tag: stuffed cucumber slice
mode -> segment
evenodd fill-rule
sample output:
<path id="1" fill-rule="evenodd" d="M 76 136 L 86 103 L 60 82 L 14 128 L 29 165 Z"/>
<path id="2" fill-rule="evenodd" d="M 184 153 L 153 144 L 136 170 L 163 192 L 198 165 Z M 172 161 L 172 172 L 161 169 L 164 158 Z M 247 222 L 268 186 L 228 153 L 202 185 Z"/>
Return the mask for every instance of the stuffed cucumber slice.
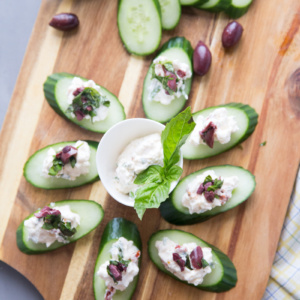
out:
<path id="1" fill-rule="evenodd" d="M 138 229 L 135 224 L 122 218 L 113 218 L 107 225 L 102 236 L 97 260 L 95 266 L 93 283 L 95 300 L 106 299 L 107 293 L 112 292 L 114 300 L 118 300 L 131 299 L 137 285 L 139 273 L 135 275 L 133 274 L 139 271 L 141 259 L 141 254 L 142 244 Z M 99 274 L 99 272 L 111 280 L 112 285 L 115 281 L 116 285 L 111 286 L 109 291 L 107 290 L 106 281 Z M 134 258 L 128 260 L 127 256 L 130 251 Z M 117 258 L 115 261 L 111 253 L 111 248 Z M 123 292 L 114 287 L 122 285 Z M 125 288 L 124 280 L 128 280 L 129 285 Z M 112 263 L 116 266 L 111 271 L 109 268 Z M 123 278 L 130 275 L 134 279 L 131 281 L 127 278 Z M 119 263 L 123 264 L 121 269 Z M 124 270 L 124 263 L 126 268 L 125 272 Z"/>
<path id="2" fill-rule="evenodd" d="M 167 221 L 173 224 L 180 225 L 193 224 L 202 222 L 221 213 L 231 209 L 242 203 L 250 197 L 254 190 L 256 185 L 255 177 L 247 170 L 243 168 L 230 165 L 225 165 L 221 166 L 215 166 L 204 168 L 185 177 L 181 180 L 171 194 L 167 201 L 163 202 L 160 207 L 160 211 L 163 218 Z M 199 213 L 190 213 L 190 207 L 201 205 L 200 201 L 205 201 L 203 197 L 201 199 L 199 194 L 198 203 L 192 201 L 190 205 L 184 205 L 183 202 L 188 203 L 182 200 L 186 197 L 188 192 L 192 194 L 190 190 L 193 185 L 193 182 L 197 181 L 197 176 L 203 175 L 206 171 L 214 171 L 218 177 L 227 178 L 234 176 L 238 178 L 237 187 L 232 190 L 232 195 L 226 202 L 226 203 L 220 206 L 210 207 L 212 209 Z M 196 186 L 200 186 L 200 184 Z"/>
<path id="3" fill-rule="evenodd" d="M 192 57 L 193 51 L 190 42 L 183 37 L 175 37 L 166 42 L 162 47 L 158 55 L 154 60 L 149 69 L 144 81 L 142 99 L 144 112 L 147 118 L 163 123 L 168 121 L 179 113 L 186 103 L 191 88 L 192 78 Z"/>
<path id="4" fill-rule="evenodd" d="M 231 0 L 208 0 L 210 1 L 203 3 L 205 4 L 196 4 L 195 7 L 197 7 L 199 9 L 208 11 L 213 12 L 220 12 L 225 10 L 229 7 Z"/>
<path id="5" fill-rule="evenodd" d="M 32 155 L 27 161 L 24 167 L 23 172 L 25 179 L 35 187 L 46 189 L 52 189 L 71 188 L 81 186 L 99 180 L 99 178 L 96 166 L 96 153 L 98 145 L 98 142 L 92 141 L 70 141 L 68 142 L 62 142 L 50 145 L 39 150 Z M 55 176 L 55 169 L 53 175 L 49 175 L 54 169 L 56 164 L 62 165 L 59 159 L 55 159 L 55 156 L 68 146 L 72 147 L 71 151 L 74 151 L 78 146 L 78 152 L 80 156 L 80 162 L 77 162 L 75 156 L 75 164 L 74 169 L 68 165 L 67 174 L 72 175 L 73 170 L 79 176 L 70 181 L 64 174 L 64 167 L 72 162 L 70 161 L 63 166 L 59 172 Z M 79 175 L 81 166 L 85 169 L 84 174 Z M 90 151 L 88 157 L 88 147 Z M 65 177 L 56 177 L 61 175 Z"/>
<path id="6" fill-rule="evenodd" d="M 87 200 L 64 200 L 49 204 L 47 210 L 46 208 L 40 209 L 26 218 L 20 225 L 17 230 L 16 237 L 17 235 L 17 245 L 21 251 L 27 254 L 41 254 L 56 249 L 73 242 L 85 236 L 99 225 L 104 215 L 104 212 L 101 205 L 93 201 Z M 78 218 L 75 216 L 79 214 L 79 225 L 75 227 L 71 233 L 68 230 L 66 233 L 66 228 L 59 225 L 57 227 L 57 220 L 51 220 L 48 218 L 51 214 L 55 215 L 55 212 L 59 211 L 61 209 L 61 219 L 68 220 L 73 223 L 72 217 Z M 52 225 L 52 229 L 43 229 L 36 236 L 33 229 L 38 230 L 42 229 L 36 224 L 43 223 L 47 223 L 48 226 Z M 38 237 L 39 240 L 43 239 L 43 242 L 33 242 Z M 49 238 L 52 243 L 47 247 L 46 242 L 49 242 Z M 66 211 L 66 206 L 68 206 L 71 212 Z M 61 228 L 60 232 L 56 233 L 54 232 L 59 230 L 56 228 Z M 33 218 L 32 222 L 26 223 L 32 218 Z M 58 239 L 52 238 L 56 234 Z M 45 217 L 49 220 L 45 222 Z M 63 235 L 64 242 L 61 241 Z M 36 214 L 39 218 L 35 217 Z M 64 225 L 69 225 L 65 223 Z M 50 230 L 51 232 L 47 234 Z"/>
<path id="7" fill-rule="evenodd" d="M 156 266 L 162 271 L 174 278 L 191 286 L 204 290 L 214 292 L 223 292 L 235 287 L 237 280 L 236 270 L 230 259 L 222 252 L 217 248 L 209 244 L 192 234 L 178 230 L 162 230 L 153 234 L 148 241 L 148 252 L 151 259 Z M 211 272 L 205 275 L 202 283 L 197 285 L 188 282 L 180 279 L 171 272 L 167 270 L 159 255 L 158 246 L 157 242 L 164 241 L 164 237 L 166 242 L 178 244 L 173 251 L 176 253 L 176 249 L 185 244 L 190 243 L 194 243 L 202 248 L 210 248 L 211 250 L 210 258 L 212 261 L 209 265 Z M 187 272 L 188 264 L 184 264 L 180 266 L 183 268 L 183 272 Z M 176 256 L 168 258 L 171 266 L 171 261 L 175 260 Z M 194 263 L 190 254 L 190 258 L 186 260 L 191 262 L 194 267 Z M 204 252 L 203 258 L 206 259 L 205 252 Z M 202 266 L 204 269 L 204 263 L 202 260 Z"/>
<path id="8" fill-rule="evenodd" d="M 198 135 L 200 140 L 200 131 L 197 125 L 181 149 L 184 158 L 189 160 L 198 159 L 203 159 L 209 157 L 211 157 L 224 152 L 243 142 L 245 140 L 252 134 L 258 122 L 258 115 L 254 109 L 248 105 L 245 105 L 241 103 L 230 103 L 226 104 L 207 108 L 203 110 L 193 113 L 193 118 L 196 123 L 199 117 L 208 118 L 218 110 L 222 108 L 222 110 L 228 117 L 228 122 L 233 119 L 235 123 L 236 129 L 230 136 L 228 142 L 222 144 L 216 140 L 213 144 L 212 148 L 207 145 L 210 143 L 203 143 L 193 142 L 193 138 L 197 138 Z M 219 128 L 223 133 L 227 127 L 228 123 L 225 119 L 225 128 Z M 218 128 L 213 135 L 216 136 Z M 206 134 L 203 130 L 202 134 Z"/>
<path id="9" fill-rule="evenodd" d="M 161 39 L 162 30 L 160 6 L 158 0 L 119 0 L 117 22 L 120 36 L 123 43 L 129 53 L 143 56 L 153 53 L 159 46 Z"/>
<path id="10" fill-rule="evenodd" d="M 44 84 L 44 95 L 50 106 L 61 116 L 85 129 L 95 132 L 103 133 L 107 131 L 110 127 L 126 118 L 123 105 L 120 102 L 117 97 L 104 88 L 85 78 L 67 73 L 56 73 L 47 77 L 47 79 Z"/>
<path id="11" fill-rule="evenodd" d="M 178 0 L 167 0 L 169 1 L 162 0 L 158 0 L 160 5 L 161 10 L 162 28 L 166 30 L 170 30 L 175 28 L 178 23 L 179 23 L 181 15 L 181 8 L 180 1 Z"/>
<path id="12" fill-rule="evenodd" d="M 247 12 L 251 5 L 253 1 L 254 0 L 231 0 L 229 7 L 225 11 L 227 15 L 231 18 L 238 18 L 245 14 Z"/>

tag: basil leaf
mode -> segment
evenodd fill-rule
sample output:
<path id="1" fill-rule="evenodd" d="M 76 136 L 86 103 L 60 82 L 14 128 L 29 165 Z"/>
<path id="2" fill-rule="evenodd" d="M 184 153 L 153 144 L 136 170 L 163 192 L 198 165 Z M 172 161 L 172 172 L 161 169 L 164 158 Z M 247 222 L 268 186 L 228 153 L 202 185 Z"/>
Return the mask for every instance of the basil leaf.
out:
<path id="1" fill-rule="evenodd" d="M 174 68 L 172 62 L 167 62 L 163 64 L 166 70 L 170 72 L 175 73 Z"/>
<path id="2" fill-rule="evenodd" d="M 162 133 L 161 138 L 164 154 L 164 167 L 167 168 L 175 164 L 179 161 L 180 157 L 180 148 L 185 142 L 189 134 L 191 133 L 195 126 L 195 124 L 193 121 L 189 122 L 192 118 L 191 109 L 189 106 L 188 108 L 179 114 L 168 123 Z"/>
<path id="3" fill-rule="evenodd" d="M 134 182 L 134 183 L 139 185 L 149 183 L 158 183 L 162 182 L 163 178 L 163 173 L 164 171 L 162 167 L 158 165 L 151 165 L 145 170 L 138 174 Z"/>
<path id="4" fill-rule="evenodd" d="M 213 180 L 211 176 L 209 174 L 205 179 L 203 183 L 203 185 L 204 185 L 209 182 L 213 182 Z"/>
<path id="5" fill-rule="evenodd" d="M 173 165 L 170 169 L 169 168 L 166 174 L 166 179 L 170 182 L 177 181 L 180 177 L 183 171 L 182 168 L 177 165 Z"/>
<path id="6" fill-rule="evenodd" d="M 76 158 L 72 156 L 72 157 L 69 158 L 69 162 L 70 162 L 72 168 L 74 168 L 76 163 Z"/>
<path id="7" fill-rule="evenodd" d="M 67 237 L 73 236 L 76 232 L 76 228 L 72 228 L 71 226 L 71 222 L 63 223 L 65 222 L 60 222 L 58 226 L 61 232 L 64 236 L 69 236 Z"/>
<path id="8" fill-rule="evenodd" d="M 209 264 L 203 257 L 201 261 L 202 265 L 202 268 L 204 268 L 210 265 Z"/>
<path id="9" fill-rule="evenodd" d="M 214 184 L 210 186 L 205 190 L 210 191 L 216 191 L 216 190 L 221 188 L 223 184 L 223 181 L 218 179 L 215 179 L 214 182 Z"/>
<path id="10" fill-rule="evenodd" d="M 42 227 L 42 228 L 47 230 L 56 229 L 59 227 L 59 223 L 61 222 L 61 215 L 46 215 L 48 216 L 44 217 L 44 223 Z"/>
<path id="11" fill-rule="evenodd" d="M 187 253 L 186 257 L 186 261 L 185 265 L 188 269 L 193 270 L 190 259 L 189 255 Z"/>

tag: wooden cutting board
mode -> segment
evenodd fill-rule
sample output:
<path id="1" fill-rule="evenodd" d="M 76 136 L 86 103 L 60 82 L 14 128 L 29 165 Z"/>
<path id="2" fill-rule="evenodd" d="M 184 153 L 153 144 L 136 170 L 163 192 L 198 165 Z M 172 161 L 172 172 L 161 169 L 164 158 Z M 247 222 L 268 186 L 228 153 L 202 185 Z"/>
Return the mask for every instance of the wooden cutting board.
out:
<path id="1" fill-rule="evenodd" d="M 133 209 L 119 204 L 108 195 L 100 182 L 80 188 L 52 191 L 46 191 L 35 188 L 25 181 L 22 175 L 23 165 L 29 156 L 42 147 L 56 142 L 80 139 L 100 140 L 102 135 L 88 132 L 64 120 L 53 111 L 44 99 L 42 85 L 47 76 L 54 72 L 69 72 L 92 79 L 118 96 L 125 107 L 128 118 L 144 117 L 141 101 L 143 79 L 154 56 L 140 58 L 127 54 L 119 38 L 116 21 L 117 1 L 107 0 L 43 0 L 1 134 L 0 155 L 0 188 L 1 192 L 0 227 L 0 258 L 24 274 L 39 290 L 45 299 L 93 299 L 92 280 L 99 243 L 105 224 L 114 217 L 124 217 L 136 223 L 143 238 L 143 258 L 139 283 L 133 299 L 257 299 L 261 299 L 267 283 L 298 166 L 300 149 L 299 132 L 300 72 L 300 5 L 298 0 L 286 0 L 284 6 L 280 0 L 255 1 L 248 13 L 239 20 L 245 30 L 241 42 L 233 51 L 224 52 L 219 38 L 229 18 L 224 14 L 212 14 L 189 8 L 184 9 L 180 23 L 175 30 L 163 33 L 163 42 L 174 36 L 185 36 L 195 46 L 200 39 L 209 45 L 213 55 L 212 67 L 207 75 L 202 78 L 195 76 L 189 102 L 194 112 L 206 107 L 231 102 L 241 102 L 253 106 L 260 114 L 259 123 L 253 135 L 239 147 L 214 158 L 184 163 L 184 175 L 210 165 L 229 164 L 243 166 L 255 174 L 257 182 L 256 190 L 247 202 L 236 208 L 201 224 L 178 227 L 168 224 L 161 218 L 158 210 L 147 211 L 142 222 L 137 217 Z M 219 294 L 204 292 L 176 281 L 157 270 L 147 256 L 147 242 L 152 232 L 166 228 L 179 228 L 190 232 L 217 246 L 230 256 L 237 268 L 238 280 L 237 287 L 226 293 Z M 16 246 L 15 233 L 18 226 L 25 217 L 38 208 L 53 201 L 64 199 L 91 199 L 101 203 L 105 211 L 105 216 L 100 226 L 91 234 L 79 241 L 48 254 L 28 256 L 20 252 Z M 77 14 L 81 22 L 79 30 L 68 33 L 60 33 L 47 25 L 51 17 L 58 12 L 72 12 Z M 266 146 L 259 147 L 266 140 Z"/>

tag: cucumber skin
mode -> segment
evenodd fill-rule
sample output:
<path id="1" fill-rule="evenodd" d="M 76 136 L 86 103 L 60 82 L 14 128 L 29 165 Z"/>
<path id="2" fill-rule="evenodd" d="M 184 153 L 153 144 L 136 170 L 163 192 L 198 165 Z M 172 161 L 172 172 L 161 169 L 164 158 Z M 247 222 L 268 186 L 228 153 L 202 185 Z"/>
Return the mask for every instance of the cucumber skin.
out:
<path id="1" fill-rule="evenodd" d="M 247 6 L 240 8 L 236 7 L 232 5 L 229 6 L 225 11 L 226 14 L 231 18 L 236 19 L 242 16 L 247 13 L 252 3 L 252 0 Z"/>
<path id="2" fill-rule="evenodd" d="M 180 12 L 179 13 L 179 17 L 177 21 L 173 26 L 169 27 L 165 27 L 163 26 L 162 15 L 162 11 L 161 14 L 161 19 L 162 29 L 165 30 L 172 30 L 179 24 L 181 16 L 181 12 L 182 13 L 180 0 L 177 0 L 178 2 Z M 160 10 L 161 12 L 161 7 Z"/>
<path id="3" fill-rule="evenodd" d="M 247 139 L 254 131 L 258 123 L 258 115 L 254 108 L 253 108 L 248 105 L 247 105 L 240 103 L 227 103 L 229 104 L 218 105 L 220 106 L 209 107 L 200 111 L 196 112 L 192 114 L 194 116 L 208 109 L 215 108 L 215 109 L 223 107 L 232 107 L 237 108 L 244 111 L 246 114 L 248 118 L 248 128 L 244 135 L 238 140 L 230 147 L 226 149 L 222 152 L 212 155 L 208 155 L 203 157 L 197 158 L 192 158 L 186 157 L 183 155 L 184 159 L 191 160 L 203 159 L 222 154 L 223 153 L 233 148 Z"/>
<path id="4" fill-rule="evenodd" d="M 190 85 L 190 89 L 191 89 L 192 80 L 193 76 L 193 65 L 192 61 L 193 53 L 193 49 L 190 42 L 184 37 L 174 37 L 169 40 L 163 44 L 156 57 L 159 57 L 160 54 L 167 50 L 171 48 L 180 48 L 184 50 L 187 54 L 191 61 L 191 67 L 192 75 L 190 79 L 191 84 Z M 152 119 L 148 114 L 144 106 L 144 102 L 143 105 L 143 110 L 147 118 Z M 161 123 L 166 123 L 170 121 L 174 116 L 171 117 L 161 122 L 157 120 L 154 120 Z M 146 79 L 147 75 L 146 76 L 143 83 L 143 90 L 142 99 L 144 96 L 144 92 Z M 186 104 L 187 100 L 185 102 L 181 108 L 178 112 L 179 113 Z M 149 70 L 152 66 L 152 64 L 151 64 Z M 190 90 L 189 91 L 190 94 Z"/>
<path id="5" fill-rule="evenodd" d="M 70 205 L 69 201 L 88 201 L 93 202 L 99 207 L 102 212 L 102 217 L 99 221 L 98 224 L 84 235 L 77 239 L 73 240 L 66 244 L 63 244 L 58 247 L 54 249 L 44 250 L 34 250 L 30 249 L 24 244 L 23 239 L 23 233 L 24 221 L 32 217 L 38 210 L 33 213 L 26 218 L 22 222 L 17 229 L 16 236 L 17 245 L 20 251 L 21 251 L 26 254 L 30 255 L 41 254 L 56 250 L 64 246 L 66 246 L 82 238 L 88 234 L 93 230 L 100 224 L 102 220 L 104 215 L 104 211 L 101 205 L 98 203 L 94 201 L 90 200 L 81 200 L 69 199 L 71 200 L 66 200 L 58 201 L 54 202 L 57 203 L 66 202 L 67 205 Z"/>
<path id="6" fill-rule="evenodd" d="M 187 4 L 181 3 L 181 0 L 180 2 L 183 7 L 184 6 L 190 6 L 197 5 L 201 5 L 209 1 L 210 0 L 194 0 L 194 2 L 189 4 Z"/>
<path id="7" fill-rule="evenodd" d="M 148 242 L 148 250 L 149 256 L 153 263 L 162 271 L 173 278 L 188 285 L 205 291 L 214 292 L 218 293 L 227 291 L 234 287 L 235 287 L 237 280 L 237 276 L 236 269 L 229 257 L 216 247 L 206 242 L 194 235 L 190 233 L 181 230 L 175 229 L 170 229 L 168 230 L 161 230 L 151 235 L 151 236 Z M 155 234 L 163 232 L 168 232 L 168 231 L 184 233 L 192 236 L 197 238 L 203 242 L 212 249 L 212 250 L 218 257 L 222 263 L 223 269 L 224 271 L 222 280 L 213 286 L 203 286 L 199 285 L 197 286 L 193 285 L 181 280 L 170 272 L 165 269 L 160 268 L 155 262 L 152 258 L 150 251 L 150 245 L 153 239 L 155 239 Z"/>
<path id="8" fill-rule="evenodd" d="M 98 271 L 96 268 L 98 260 L 104 247 L 106 243 L 113 239 L 118 239 L 122 236 L 128 240 L 132 240 L 135 246 L 141 251 L 141 255 L 140 255 L 138 264 L 140 269 L 140 267 L 142 256 L 142 243 L 139 232 L 135 224 L 123 218 L 114 218 L 107 224 L 102 235 L 97 259 L 95 264 L 94 275 Z M 93 288 L 95 299 L 96 297 L 95 282 L 94 277 L 93 280 Z M 131 296 L 132 297 L 136 287 L 135 287 Z M 135 276 L 139 277 L 139 273 Z"/>
<path id="9" fill-rule="evenodd" d="M 54 111 L 66 120 L 71 122 L 80 127 L 86 130 L 99 133 L 105 133 L 101 131 L 88 129 L 81 125 L 74 122 L 73 122 L 72 118 L 68 118 L 65 114 L 60 108 L 57 103 L 55 93 L 56 89 L 56 85 L 59 80 L 67 77 L 70 78 L 78 77 L 84 80 L 88 80 L 86 78 L 68 73 L 64 72 L 60 72 L 62 73 L 54 73 L 48 76 L 46 80 L 43 85 L 44 94 L 47 101 Z M 111 94 L 118 100 L 119 104 L 123 107 L 123 110 L 124 120 L 126 117 L 125 111 L 123 106 L 117 97 L 106 89 L 104 87 L 100 86 L 101 88 Z"/>
<path id="10" fill-rule="evenodd" d="M 29 157 L 25 164 L 23 168 L 23 176 L 25 177 L 26 181 L 33 185 L 33 186 L 38 188 L 42 188 L 46 190 L 50 190 L 67 188 L 71 188 L 78 187 L 95 182 L 101 179 L 99 177 L 98 173 L 92 180 L 91 180 L 76 186 L 72 187 L 69 186 L 56 188 L 52 187 L 49 188 L 45 187 L 41 187 L 37 185 L 29 179 L 26 175 L 26 169 L 29 162 L 37 153 L 42 151 L 46 148 L 48 147 L 57 145 L 63 143 L 61 142 L 53 144 L 52 144 L 38 150 Z M 90 147 L 95 148 L 97 151 L 98 146 L 98 142 L 89 140 L 83 140 L 88 143 Z M 76 143 L 76 141 L 71 141 L 68 143 Z"/>
<path id="11" fill-rule="evenodd" d="M 203 4 L 199 5 L 197 4 L 193 6 L 199 9 L 214 13 L 216 13 L 224 11 L 230 6 L 231 2 L 231 0 L 220 0 L 220 1 L 216 6 L 209 8 L 202 7 Z"/>
<path id="12" fill-rule="evenodd" d="M 162 34 L 162 30 L 161 30 L 159 42 L 158 44 L 153 51 L 148 52 L 144 53 L 139 53 L 129 50 L 126 45 L 120 33 L 120 29 L 119 31 L 119 35 L 122 42 L 127 51 L 131 54 L 133 54 L 139 56 L 146 56 L 152 54 L 159 46 L 161 40 Z M 162 29 L 162 23 L 161 19 L 162 17 L 160 5 L 158 1 L 159 0 L 151 0 L 154 4 L 155 5 L 159 15 L 160 23 Z M 122 1 L 126 1 L 124 0 L 118 0 L 118 16 L 120 12 L 120 9 Z M 119 19 L 117 16 L 117 22 L 118 28 L 121 27 L 121 24 L 119 24 Z"/>
<path id="13" fill-rule="evenodd" d="M 217 213 L 212 211 L 205 212 L 198 214 L 197 213 L 191 214 L 186 214 L 176 209 L 176 208 L 173 204 L 174 198 L 173 200 L 173 195 L 176 188 L 174 190 L 169 196 L 169 197 L 166 201 L 162 202 L 159 208 L 162 217 L 168 222 L 172 224 L 179 225 L 190 225 L 203 222 L 211 218 L 234 208 L 248 199 L 256 188 L 255 176 L 247 170 L 241 167 L 235 167 L 241 169 L 242 169 L 250 174 L 254 181 L 254 185 L 249 195 L 234 206 L 231 207 L 226 210 L 218 212 Z M 200 171 L 209 170 L 214 166 L 210 166 L 194 172 L 183 178 L 179 181 L 178 185 L 188 177 Z M 230 165 L 223 165 L 224 167 L 228 166 L 233 167 Z"/>

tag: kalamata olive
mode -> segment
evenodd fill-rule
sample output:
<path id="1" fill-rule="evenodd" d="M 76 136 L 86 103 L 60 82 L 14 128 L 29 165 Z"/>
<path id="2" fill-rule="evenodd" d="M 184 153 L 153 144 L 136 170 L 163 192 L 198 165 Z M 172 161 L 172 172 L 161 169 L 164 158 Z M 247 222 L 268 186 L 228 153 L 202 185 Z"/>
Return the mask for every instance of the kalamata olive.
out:
<path id="1" fill-rule="evenodd" d="M 211 65 L 211 59 L 212 61 L 211 53 L 207 46 L 201 41 L 199 41 L 194 51 L 193 56 L 193 64 L 194 72 L 199 75 L 201 76 L 205 75 L 208 71 Z"/>
<path id="2" fill-rule="evenodd" d="M 232 47 L 237 44 L 241 37 L 243 32 L 243 27 L 238 22 L 234 21 L 232 22 L 230 22 L 224 29 L 222 36 L 222 43 L 224 48 L 228 48 Z"/>
<path id="3" fill-rule="evenodd" d="M 56 15 L 55 15 L 50 22 L 49 25 L 55 28 L 56 29 L 63 31 L 66 31 L 71 30 L 75 28 L 79 25 L 79 21 L 78 17 L 74 14 L 70 13 L 61 13 Z"/>

